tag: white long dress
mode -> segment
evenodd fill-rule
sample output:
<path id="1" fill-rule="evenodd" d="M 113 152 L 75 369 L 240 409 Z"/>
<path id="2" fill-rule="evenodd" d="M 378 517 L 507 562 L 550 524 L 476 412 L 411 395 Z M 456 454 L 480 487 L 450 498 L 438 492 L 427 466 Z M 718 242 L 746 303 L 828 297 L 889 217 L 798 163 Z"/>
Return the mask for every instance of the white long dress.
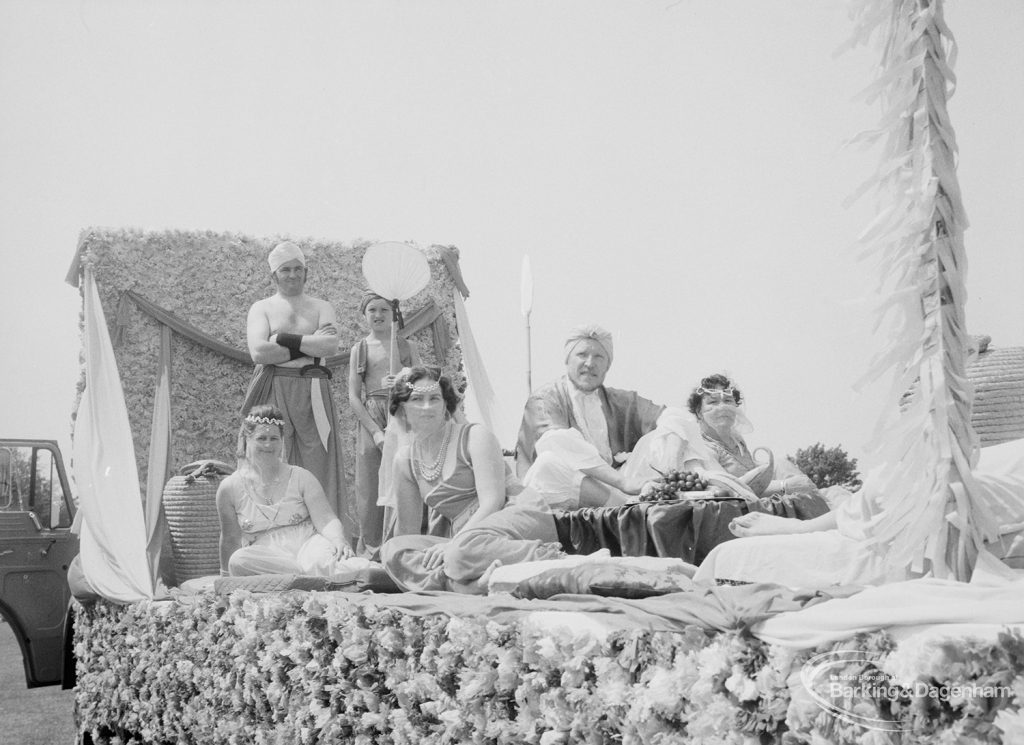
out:
<path id="1" fill-rule="evenodd" d="M 233 505 L 242 533 L 242 547 L 236 550 L 229 559 L 229 572 L 231 576 L 246 576 L 262 574 L 300 574 L 326 576 L 333 574 L 335 569 L 335 551 L 331 543 L 317 532 L 312 522 L 302 494 L 303 477 L 316 478 L 311 473 L 295 466 L 288 466 L 290 471 L 284 496 L 279 502 L 268 505 L 256 500 L 242 479 L 242 489 L 233 490 Z"/>

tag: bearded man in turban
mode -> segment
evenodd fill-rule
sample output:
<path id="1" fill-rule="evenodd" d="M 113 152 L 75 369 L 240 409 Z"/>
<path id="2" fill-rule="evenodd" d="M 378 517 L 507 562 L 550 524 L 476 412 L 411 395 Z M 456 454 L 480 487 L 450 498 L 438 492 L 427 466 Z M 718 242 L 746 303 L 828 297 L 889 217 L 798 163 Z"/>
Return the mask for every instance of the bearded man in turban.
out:
<path id="1" fill-rule="evenodd" d="M 539 492 L 551 507 L 568 508 L 622 504 L 628 495 L 639 493 L 642 483 L 629 483 L 618 470 L 617 454 L 630 452 L 640 437 L 655 428 L 658 417 L 664 408 L 633 392 L 603 386 L 614 354 L 612 335 L 600 326 L 589 325 L 573 328 L 565 342 L 566 375 L 534 392 L 527 401 L 517 443 L 517 470 L 524 483 Z"/>
<path id="2" fill-rule="evenodd" d="M 286 241 L 276 245 L 268 256 L 271 278 L 277 290 L 273 296 L 258 301 L 251 306 L 247 319 L 247 341 L 251 357 L 256 366 L 242 408 L 243 416 L 257 404 L 273 404 L 285 414 L 284 451 L 288 463 L 303 467 L 313 473 L 320 482 L 332 508 L 341 520 L 348 542 L 352 542 L 357 533 L 344 479 L 341 442 L 328 369 L 320 364 L 320 359 L 338 354 L 339 340 L 335 311 L 329 302 L 305 294 L 307 276 L 306 257 L 294 242 Z"/>

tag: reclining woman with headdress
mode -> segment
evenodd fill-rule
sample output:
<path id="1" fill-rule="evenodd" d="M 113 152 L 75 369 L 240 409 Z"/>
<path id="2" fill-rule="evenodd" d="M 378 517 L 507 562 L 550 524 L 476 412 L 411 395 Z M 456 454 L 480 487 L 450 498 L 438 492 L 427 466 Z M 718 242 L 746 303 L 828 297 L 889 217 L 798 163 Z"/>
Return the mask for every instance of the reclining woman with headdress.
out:
<path id="1" fill-rule="evenodd" d="M 394 386 L 390 410 L 396 422 L 408 428 L 409 440 L 396 454 L 394 465 L 395 520 L 391 538 L 382 545 L 381 561 L 391 578 L 404 590 L 448 590 L 484 594 L 487 571 L 494 566 L 563 556 L 553 517 L 534 493 L 523 489 L 504 460 L 496 437 L 479 424 L 460 423 L 454 417 L 459 399 L 449 379 L 434 370 L 416 366 L 400 375 Z"/>
<path id="2" fill-rule="evenodd" d="M 259 405 L 252 408 L 242 421 L 240 438 L 239 468 L 220 483 L 216 496 L 221 529 L 220 548 L 221 575 L 244 576 L 262 574 L 305 574 L 329 576 L 345 568 L 337 564 L 352 555 L 340 521 L 330 508 L 323 489 L 314 475 L 306 469 L 285 463 L 283 449 L 284 415 L 273 405 Z"/>
<path id="3" fill-rule="evenodd" d="M 885 508 L 885 499 L 875 486 L 873 475 L 869 473 L 862 488 L 839 499 L 830 511 L 807 521 L 755 512 L 739 516 L 731 521 L 728 529 L 741 540 L 726 541 L 714 548 L 701 565 L 695 578 L 707 581 L 724 579 L 747 582 L 774 582 L 794 587 L 819 587 L 838 584 L 877 584 L 908 579 L 912 574 L 909 567 L 886 562 L 874 535 L 874 529 Z M 998 568 L 998 560 L 1015 569 L 1024 569 L 1024 439 L 982 448 L 971 476 L 974 485 L 971 497 L 977 509 L 990 515 L 994 531 L 981 550 Z"/>
<path id="4" fill-rule="evenodd" d="M 749 499 L 794 494 L 816 494 L 817 490 L 813 482 L 787 459 L 776 461 L 770 450 L 761 447 L 750 450 L 743 435 L 752 429 L 744 411 L 742 393 L 729 378 L 721 374 L 712 374 L 702 379 L 687 400 L 689 414 L 678 408 L 670 407 L 661 414 L 655 430 L 641 438 L 623 469 L 628 478 L 654 479 L 670 470 L 695 471 L 710 478 L 717 488 L 725 488 L 734 494 Z M 765 462 L 758 462 L 754 457 L 760 450 L 768 454 Z"/>

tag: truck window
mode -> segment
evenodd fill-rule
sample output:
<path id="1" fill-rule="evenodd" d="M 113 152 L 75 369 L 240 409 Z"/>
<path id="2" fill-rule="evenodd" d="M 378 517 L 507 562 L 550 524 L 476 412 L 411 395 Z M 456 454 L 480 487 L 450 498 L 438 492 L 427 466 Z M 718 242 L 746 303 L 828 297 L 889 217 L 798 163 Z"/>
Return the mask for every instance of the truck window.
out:
<path id="1" fill-rule="evenodd" d="M 0 448 L 0 510 L 20 510 L 20 491 L 16 475 L 21 470 L 17 465 L 13 448 Z"/>
<path id="2" fill-rule="evenodd" d="M 41 526 L 52 529 L 70 527 L 71 521 L 68 499 L 70 495 L 66 495 L 60 478 L 54 453 L 49 449 L 42 447 L 7 446 L 0 448 L 0 511 L 29 511 L 34 512 Z"/>

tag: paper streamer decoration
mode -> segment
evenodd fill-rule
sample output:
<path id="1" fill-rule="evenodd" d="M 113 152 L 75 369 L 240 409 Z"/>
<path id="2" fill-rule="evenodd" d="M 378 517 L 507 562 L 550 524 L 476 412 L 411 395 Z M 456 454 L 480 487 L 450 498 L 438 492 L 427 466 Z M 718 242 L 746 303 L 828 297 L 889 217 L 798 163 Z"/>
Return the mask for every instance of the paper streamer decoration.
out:
<path id="1" fill-rule="evenodd" d="M 860 238 L 879 270 L 880 303 L 876 328 L 888 323 L 885 343 L 863 381 L 891 374 L 891 386 L 868 456 L 877 463 L 866 475 L 864 488 L 881 508 L 868 533 L 889 567 L 967 580 L 983 541 L 996 537 L 993 517 L 981 498 L 972 470 L 978 458 L 978 439 L 971 425 L 972 390 L 964 372 L 969 342 L 964 321 L 966 258 L 962 234 L 967 224 L 956 174 L 956 144 L 946 105 L 956 79 L 950 66 L 957 50 L 943 18 L 941 0 L 865 0 L 858 8 L 856 42 L 868 41 L 877 34 L 882 50 L 881 76 L 867 92 L 868 100 L 880 99 L 884 113 L 879 128 L 857 139 L 884 142 L 883 160 L 871 183 L 880 197 L 877 217 Z"/>

